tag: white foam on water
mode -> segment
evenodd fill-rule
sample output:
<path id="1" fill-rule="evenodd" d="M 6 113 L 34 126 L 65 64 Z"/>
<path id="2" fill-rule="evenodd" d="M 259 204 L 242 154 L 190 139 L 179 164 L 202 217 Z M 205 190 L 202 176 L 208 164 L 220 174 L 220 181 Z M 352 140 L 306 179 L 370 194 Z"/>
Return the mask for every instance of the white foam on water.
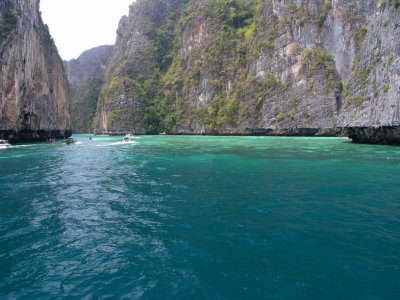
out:
<path id="1" fill-rule="evenodd" d="M 9 147 L 8 148 L 8 149 L 13 148 L 23 148 L 36 146 L 33 144 L 31 145 L 13 145 Z"/>
<path id="2" fill-rule="evenodd" d="M 122 141 L 120 142 L 115 142 L 110 144 L 113 145 L 125 145 L 134 144 L 138 144 L 138 142 L 132 141 L 124 142 L 126 141 Z"/>
<path id="3" fill-rule="evenodd" d="M 29 147 L 33 145 L 19 145 L 17 146 L 11 146 L 14 148 L 25 147 Z"/>
<path id="4" fill-rule="evenodd" d="M 96 145 L 96 147 L 106 147 L 115 146 L 128 145 L 132 145 L 139 144 L 139 142 L 131 141 L 127 142 L 119 141 L 120 142 L 106 143 L 108 144 L 103 143 L 99 145 Z"/>

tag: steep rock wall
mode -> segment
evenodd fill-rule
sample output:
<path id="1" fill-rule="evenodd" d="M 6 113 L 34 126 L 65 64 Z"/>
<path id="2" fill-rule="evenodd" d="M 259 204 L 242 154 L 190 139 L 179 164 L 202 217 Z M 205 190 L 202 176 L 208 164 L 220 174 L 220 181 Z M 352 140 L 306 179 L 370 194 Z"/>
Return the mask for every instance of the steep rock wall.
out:
<path id="1" fill-rule="evenodd" d="M 337 127 L 396 125 L 399 121 L 400 97 L 399 67 L 400 63 L 400 4 L 395 0 L 378 1 L 374 0 L 255 0 L 243 1 L 239 0 L 139 1 L 133 3 L 129 16 L 123 19 L 118 30 L 119 35 L 111 62 L 107 70 L 108 78 L 103 87 L 102 99 L 97 109 L 97 128 L 104 132 L 130 131 L 142 133 L 159 132 L 201 134 L 244 134 L 262 132 L 269 134 L 289 134 L 311 132 L 318 134 L 341 132 Z M 160 47 L 163 41 L 167 47 Z"/>
<path id="2" fill-rule="evenodd" d="M 0 5 L 0 116 L 0 133 L 2 137 L 17 141 L 23 139 L 31 140 L 54 137 L 64 137 L 69 135 L 70 121 L 68 98 L 68 84 L 62 62 L 46 25 L 44 25 L 39 12 L 39 0 L 3 0 Z"/>
<path id="3" fill-rule="evenodd" d="M 177 20 L 178 9 L 183 1 L 173 0 L 138 0 L 131 6 L 129 15 L 121 19 L 117 33 L 117 39 L 111 59 L 105 73 L 105 80 L 97 107 L 96 122 L 98 131 L 108 133 L 120 133 L 131 131 L 138 133 L 157 132 L 161 126 L 162 116 L 159 116 L 161 101 L 159 101 L 162 94 L 161 77 L 170 63 L 169 51 L 173 47 L 174 35 L 174 26 Z"/>

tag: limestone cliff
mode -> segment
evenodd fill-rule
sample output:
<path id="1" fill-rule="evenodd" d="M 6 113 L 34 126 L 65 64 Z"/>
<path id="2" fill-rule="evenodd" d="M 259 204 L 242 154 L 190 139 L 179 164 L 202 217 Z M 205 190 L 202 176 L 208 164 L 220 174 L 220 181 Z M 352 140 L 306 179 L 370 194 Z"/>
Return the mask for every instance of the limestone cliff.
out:
<path id="1" fill-rule="evenodd" d="M 161 0 L 138 0 L 132 5 L 129 16 L 121 19 L 116 46 L 106 73 L 106 79 L 97 109 L 97 129 L 104 132 L 131 131 L 141 133 L 167 132 L 171 133 L 264 134 L 336 134 L 338 127 L 397 125 L 400 120 L 400 0 L 390 0 L 191 0 L 187 1 Z"/>
<path id="2" fill-rule="evenodd" d="M 83 133 L 92 132 L 94 124 L 93 123 L 96 111 L 97 103 L 103 81 L 104 71 L 109 60 L 113 49 L 113 46 L 104 45 L 86 51 L 79 56 L 79 58 L 68 61 L 64 61 L 64 64 L 70 85 L 71 103 L 71 128 L 76 133 Z"/>
<path id="3" fill-rule="evenodd" d="M 105 73 L 105 83 L 102 90 L 97 108 L 96 122 L 98 131 L 109 133 L 120 133 L 131 131 L 138 133 L 152 133 L 159 132 L 165 115 L 162 113 L 165 109 L 159 106 L 166 104 L 161 99 L 163 95 L 162 76 L 166 71 L 172 60 L 171 50 L 175 39 L 175 24 L 178 20 L 178 9 L 184 1 L 174 0 L 138 0 L 131 6 L 129 15 L 121 19 L 117 33 L 117 39 L 111 59 Z"/>
<path id="4" fill-rule="evenodd" d="M 70 136 L 69 127 L 68 82 L 64 70 L 63 65 L 48 29 L 43 23 L 39 10 L 39 0 L 2 0 L 0 5 L 0 137 L 15 141 L 22 140 L 35 140 Z"/>

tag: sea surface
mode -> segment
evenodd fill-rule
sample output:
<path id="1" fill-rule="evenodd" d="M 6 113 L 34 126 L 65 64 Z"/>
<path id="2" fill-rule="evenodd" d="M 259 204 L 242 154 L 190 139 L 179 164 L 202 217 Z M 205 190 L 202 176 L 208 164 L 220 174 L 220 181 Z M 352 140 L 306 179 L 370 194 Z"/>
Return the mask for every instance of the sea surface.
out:
<path id="1" fill-rule="evenodd" d="M 0 151 L 0 299 L 400 299 L 400 147 L 356 145 L 343 138 L 227 137 L 149 136 L 137 137 L 130 143 L 122 143 L 121 137 L 76 135 L 73 146 L 62 143 L 19 145 Z"/>

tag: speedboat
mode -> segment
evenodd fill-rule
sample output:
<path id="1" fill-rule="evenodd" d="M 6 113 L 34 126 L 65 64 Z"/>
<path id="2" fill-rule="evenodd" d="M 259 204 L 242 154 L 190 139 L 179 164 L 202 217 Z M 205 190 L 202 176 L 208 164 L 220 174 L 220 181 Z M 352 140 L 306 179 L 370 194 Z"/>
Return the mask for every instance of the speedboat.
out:
<path id="1" fill-rule="evenodd" d="M 0 149 L 3 149 L 11 147 L 11 146 L 7 140 L 1 140 L 0 138 Z"/>
<path id="2" fill-rule="evenodd" d="M 126 134 L 123 139 L 123 142 L 130 142 L 133 137 L 131 134 Z"/>

